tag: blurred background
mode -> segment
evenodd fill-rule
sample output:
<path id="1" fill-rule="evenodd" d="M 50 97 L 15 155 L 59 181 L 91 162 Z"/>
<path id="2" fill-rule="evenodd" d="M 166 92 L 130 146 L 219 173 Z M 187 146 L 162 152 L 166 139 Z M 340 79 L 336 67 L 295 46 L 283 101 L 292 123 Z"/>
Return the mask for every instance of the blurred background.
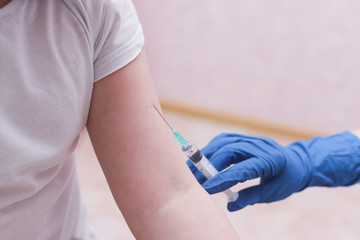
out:
<path id="1" fill-rule="evenodd" d="M 359 128 L 360 110 L 360 2 L 351 0 L 306 0 L 302 1 L 230 0 L 165 1 L 155 0 L 149 1 L 133 0 L 144 29 L 146 42 L 145 46 L 153 79 L 161 101 L 165 116 L 173 126 L 187 138 L 193 140 L 199 147 L 203 147 L 219 132 L 234 132 L 271 137 L 284 145 L 296 140 Z M 333 240 L 338 239 L 347 240 L 360 239 L 360 185 L 343 188 L 310 188 L 285 200 L 270 204 L 259 204 L 234 213 L 226 212 L 226 197 L 221 194 L 213 195 L 228 217 L 243 240 L 322 239 Z M 112 198 L 89 142 L 87 135 L 84 131 L 78 150 L 80 180 L 93 227 L 100 239 L 134 239 Z M 241 188 L 257 182 L 253 181 L 235 188 Z"/>

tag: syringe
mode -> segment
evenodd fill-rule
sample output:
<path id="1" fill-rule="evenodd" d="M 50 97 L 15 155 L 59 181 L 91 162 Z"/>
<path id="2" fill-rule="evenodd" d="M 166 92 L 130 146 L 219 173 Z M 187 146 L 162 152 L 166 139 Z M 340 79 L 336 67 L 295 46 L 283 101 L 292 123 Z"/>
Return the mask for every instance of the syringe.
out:
<path id="1" fill-rule="evenodd" d="M 180 133 L 173 129 L 163 116 L 154 105 L 153 106 L 158 113 L 169 127 L 172 131 L 174 136 L 178 141 L 180 144 L 182 148 L 182 150 L 185 154 L 200 172 L 208 179 L 209 179 L 215 176 L 218 172 L 217 170 L 208 159 L 204 156 L 196 145 L 182 137 Z M 228 196 L 228 202 L 232 202 L 238 199 L 238 192 L 234 192 L 229 189 L 228 189 L 223 192 Z"/>

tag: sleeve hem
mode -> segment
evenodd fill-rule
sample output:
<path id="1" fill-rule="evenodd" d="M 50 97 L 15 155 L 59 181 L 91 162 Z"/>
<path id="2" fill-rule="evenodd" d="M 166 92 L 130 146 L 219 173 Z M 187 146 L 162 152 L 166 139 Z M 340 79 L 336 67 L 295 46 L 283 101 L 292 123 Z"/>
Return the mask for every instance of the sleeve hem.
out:
<path id="1" fill-rule="evenodd" d="M 107 57 L 102 63 L 97 65 L 94 70 L 94 82 L 96 82 L 100 80 L 125 66 L 132 61 L 139 55 L 143 48 L 143 44 L 139 44 L 138 46 L 125 54 L 120 54 L 122 50 L 118 49 L 114 52 L 114 53 Z"/>
<path id="2" fill-rule="evenodd" d="M 139 55 L 142 50 L 144 46 L 144 37 L 141 26 L 133 37 L 127 44 L 120 46 L 111 53 L 104 57 L 98 60 L 94 64 L 94 82 L 96 82 L 125 66 L 133 60 Z"/>

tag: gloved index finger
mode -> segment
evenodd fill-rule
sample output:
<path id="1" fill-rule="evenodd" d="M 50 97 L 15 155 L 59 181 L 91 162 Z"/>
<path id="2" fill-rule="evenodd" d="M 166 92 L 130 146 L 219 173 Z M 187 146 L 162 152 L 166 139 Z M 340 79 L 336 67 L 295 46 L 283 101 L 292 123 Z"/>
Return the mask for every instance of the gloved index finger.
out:
<path id="1" fill-rule="evenodd" d="M 221 171 L 228 167 L 232 165 L 253 157 L 262 157 L 266 158 L 268 156 L 262 152 L 267 150 L 260 148 L 252 142 L 246 141 L 241 142 L 233 142 L 229 144 L 223 146 L 213 153 L 209 160 L 215 167 L 219 171 Z"/>
<path id="2" fill-rule="evenodd" d="M 219 150 L 221 148 L 227 145 L 232 143 L 239 142 L 239 137 L 242 135 L 227 133 L 221 133 L 210 141 L 207 146 L 204 147 L 201 151 L 207 158 L 211 158 L 213 154 Z"/>
<path id="3" fill-rule="evenodd" d="M 282 171 L 282 166 L 276 166 L 260 158 L 254 157 L 238 163 L 226 170 L 216 175 L 212 178 L 206 181 L 202 186 L 211 194 L 223 191 L 235 185 L 235 184 L 243 182 L 260 177 L 261 178 L 265 177 L 266 178 L 272 177 L 278 174 Z"/>
<path id="4" fill-rule="evenodd" d="M 197 180 L 200 184 L 204 183 L 206 180 L 205 176 L 200 172 L 190 160 L 189 160 L 186 162 L 189 168 Z"/>

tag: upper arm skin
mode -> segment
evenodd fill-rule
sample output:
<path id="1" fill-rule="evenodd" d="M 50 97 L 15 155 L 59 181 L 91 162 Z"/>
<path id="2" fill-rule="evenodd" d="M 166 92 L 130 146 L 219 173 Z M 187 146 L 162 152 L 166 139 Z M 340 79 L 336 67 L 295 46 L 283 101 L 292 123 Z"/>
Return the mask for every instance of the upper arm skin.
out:
<path id="1" fill-rule="evenodd" d="M 360 140 L 360 129 L 353 131 L 353 134 L 356 135 Z"/>
<path id="2" fill-rule="evenodd" d="M 184 162 L 185 160 L 172 137 L 171 131 L 167 127 L 152 106 L 154 104 L 160 109 L 158 101 L 147 66 L 145 54 L 141 53 L 138 57 L 126 66 L 114 73 L 95 83 L 87 127 L 92 143 L 113 195 L 129 226 L 137 239 L 238 239 L 234 230 L 220 209 L 195 180 Z M 195 229 L 191 225 L 195 223 L 200 227 Z"/>

